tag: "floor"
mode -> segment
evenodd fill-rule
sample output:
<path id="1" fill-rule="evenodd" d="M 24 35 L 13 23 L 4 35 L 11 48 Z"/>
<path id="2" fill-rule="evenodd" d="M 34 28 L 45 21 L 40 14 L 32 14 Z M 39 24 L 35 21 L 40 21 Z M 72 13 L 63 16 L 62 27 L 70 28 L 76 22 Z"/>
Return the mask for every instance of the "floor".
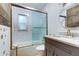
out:
<path id="1" fill-rule="evenodd" d="M 26 47 L 18 48 L 18 56 L 44 56 L 44 50 L 37 50 L 36 47 L 40 45 L 33 45 L 31 46 Z M 12 51 L 12 55 L 11 53 L 12 56 L 16 56 L 16 50 L 14 48 Z"/>

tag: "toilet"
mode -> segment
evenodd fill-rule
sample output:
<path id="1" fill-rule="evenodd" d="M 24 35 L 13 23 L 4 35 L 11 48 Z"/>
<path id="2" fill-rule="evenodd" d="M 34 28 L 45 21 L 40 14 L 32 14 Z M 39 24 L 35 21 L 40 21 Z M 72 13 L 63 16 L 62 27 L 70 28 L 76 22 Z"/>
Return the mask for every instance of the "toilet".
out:
<path id="1" fill-rule="evenodd" d="M 40 45 L 36 47 L 36 50 L 44 50 L 44 48 L 45 50 L 44 45 Z"/>

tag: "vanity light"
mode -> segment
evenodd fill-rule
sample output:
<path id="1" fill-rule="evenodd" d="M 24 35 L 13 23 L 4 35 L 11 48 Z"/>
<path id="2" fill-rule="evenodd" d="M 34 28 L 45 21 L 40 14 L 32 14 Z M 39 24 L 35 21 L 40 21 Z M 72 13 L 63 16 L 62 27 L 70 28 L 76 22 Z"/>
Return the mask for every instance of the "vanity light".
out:
<path id="1" fill-rule="evenodd" d="M 61 17 L 66 18 L 66 16 L 60 15 L 58 16 Z"/>

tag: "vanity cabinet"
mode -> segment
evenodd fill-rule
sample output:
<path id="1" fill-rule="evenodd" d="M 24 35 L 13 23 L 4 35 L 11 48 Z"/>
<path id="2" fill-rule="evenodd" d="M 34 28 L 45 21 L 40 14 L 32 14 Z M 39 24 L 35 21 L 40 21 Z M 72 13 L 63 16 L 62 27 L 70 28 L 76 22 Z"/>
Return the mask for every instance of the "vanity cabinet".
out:
<path id="1" fill-rule="evenodd" d="M 72 55 L 73 56 L 79 56 L 79 48 L 71 47 Z"/>
<path id="2" fill-rule="evenodd" d="M 55 48 L 55 52 L 54 56 L 69 56 L 72 55 L 58 48 Z"/>
<path id="3" fill-rule="evenodd" d="M 52 38 L 45 37 L 45 55 L 48 56 L 79 56 L 79 48 L 71 45 L 65 44 L 64 42 L 60 42 Z"/>
<path id="4" fill-rule="evenodd" d="M 54 46 L 50 45 L 51 44 L 46 44 L 47 47 L 45 48 L 46 50 L 46 54 L 47 56 L 51 56 L 54 55 Z"/>
<path id="5" fill-rule="evenodd" d="M 69 56 L 72 55 L 59 48 L 55 46 L 50 44 L 51 43 L 46 42 L 45 46 L 45 50 L 46 56 Z M 61 47 L 61 46 L 60 45 L 60 47 Z"/>
<path id="6" fill-rule="evenodd" d="M 10 28 L 6 26 L 2 25 L 0 25 L 0 56 L 10 56 Z"/>

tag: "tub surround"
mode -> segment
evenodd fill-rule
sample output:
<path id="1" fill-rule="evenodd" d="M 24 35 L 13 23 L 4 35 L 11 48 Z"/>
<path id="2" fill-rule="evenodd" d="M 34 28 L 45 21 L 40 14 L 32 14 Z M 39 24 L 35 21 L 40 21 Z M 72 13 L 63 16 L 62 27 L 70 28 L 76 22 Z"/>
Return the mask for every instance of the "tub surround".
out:
<path id="1" fill-rule="evenodd" d="M 79 56 L 79 41 L 78 37 L 71 37 L 63 36 L 65 37 L 60 36 L 62 37 L 58 36 L 60 37 L 56 36 L 49 35 L 45 36 L 45 52 L 46 56 L 70 56 L 74 55 L 72 56 L 77 55 Z"/>

